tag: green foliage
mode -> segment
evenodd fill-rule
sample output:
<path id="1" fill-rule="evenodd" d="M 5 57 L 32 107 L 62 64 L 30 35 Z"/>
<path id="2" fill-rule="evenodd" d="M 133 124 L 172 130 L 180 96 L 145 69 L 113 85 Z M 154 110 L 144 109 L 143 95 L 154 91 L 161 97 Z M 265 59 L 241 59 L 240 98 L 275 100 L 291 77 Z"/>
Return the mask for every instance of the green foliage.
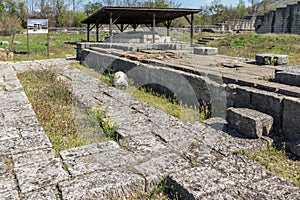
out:
<path id="1" fill-rule="evenodd" d="M 104 83 L 110 86 L 113 86 L 114 76 L 114 72 L 110 71 L 106 73 L 101 76 L 100 80 Z"/>
<path id="2" fill-rule="evenodd" d="M 111 118 L 106 118 L 105 115 L 104 111 L 99 108 L 92 108 L 91 111 L 92 114 L 94 115 L 102 129 L 107 138 L 108 138 L 117 142 L 119 142 L 120 136 L 116 131 L 117 127 L 117 123 Z"/>
<path id="3" fill-rule="evenodd" d="M 288 54 L 289 58 L 289 64 L 296 65 L 300 63 L 300 35 L 283 34 L 277 35 L 279 34 L 239 34 L 237 35 L 228 35 L 223 39 L 214 41 L 209 43 L 210 46 L 217 47 L 219 50 L 219 54 L 238 57 L 242 57 L 252 59 L 254 59 L 256 54 L 262 54 L 266 53 L 275 54 Z M 270 61 L 270 64 L 277 63 L 273 61 L 274 62 Z"/>
<path id="4" fill-rule="evenodd" d="M 27 48 L 27 38 L 26 34 L 17 34 L 13 39 L 22 43 L 14 46 L 15 53 L 14 57 L 15 61 L 34 60 L 47 59 L 47 35 L 41 35 L 37 34 L 33 35 L 29 35 L 29 54 L 26 54 Z M 49 48 L 50 54 L 49 58 L 65 58 L 67 54 L 75 57 L 76 51 L 74 45 L 66 43 L 74 43 L 79 42 L 83 39 L 87 39 L 85 34 L 67 34 L 49 33 L 49 40 L 50 46 Z M 0 37 L 0 40 L 5 40 L 10 41 L 11 37 Z"/>

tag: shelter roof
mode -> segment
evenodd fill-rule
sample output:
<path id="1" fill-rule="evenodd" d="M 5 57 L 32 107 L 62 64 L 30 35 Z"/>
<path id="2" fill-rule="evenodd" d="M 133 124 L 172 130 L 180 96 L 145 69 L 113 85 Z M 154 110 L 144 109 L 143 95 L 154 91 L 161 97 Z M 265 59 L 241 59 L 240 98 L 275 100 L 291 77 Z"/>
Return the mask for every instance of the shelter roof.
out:
<path id="1" fill-rule="evenodd" d="M 135 7 L 103 7 L 93 14 L 87 18 L 81 21 L 82 23 L 87 24 L 97 24 L 95 23 L 104 24 L 110 24 L 110 14 L 112 14 L 113 23 L 116 24 L 153 24 L 153 16 L 155 13 L 155 22 L 158 23 L 169 21 L 178 18 L 192 14 L 196 14 L 200 12 L 200 9 L 193 9 L 171 8 L 157 8 Z"/>

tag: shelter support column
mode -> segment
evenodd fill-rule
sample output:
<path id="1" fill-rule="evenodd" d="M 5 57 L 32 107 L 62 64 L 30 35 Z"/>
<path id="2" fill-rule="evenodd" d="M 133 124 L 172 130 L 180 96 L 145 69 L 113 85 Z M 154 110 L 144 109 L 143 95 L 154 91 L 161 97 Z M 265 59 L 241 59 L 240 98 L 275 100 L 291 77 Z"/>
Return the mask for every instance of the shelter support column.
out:
<path id="1" fill-rule="evenodd" d="M 191 48 L 193 45 L 194 31 L 194 14 L 191 14 L 191 19 L 189 19 L 189 18 L 185 16 L 186 20 L 189 22 L 190 26 L 190 44 Z"/>
<path id="2" fill-rule="evenodd" d="M 99 24 L 100 23 L 96 22 L 96 42 L 99 42 Z"/>
<path id="3" fill-rule="evenodd" d="M 112 42 L 113 33 L 112 29 L 113 23 L 113 18 L 112 20 L 113 15 L 111 11 L 110 14 L 110 19 L 109 23 L 110 21 L 109 27 L 110 41 L 111 44 Z"/>
<path id="4" fill-rule="evenodd" d="M 190 45 L 192 48 L 193 44 L 194 32 L 194 14 L 191 14 L 191 22 L 190 37 Z"/>
<path id="5" fill-rule="evenodd" d="M 87 24 L 87 42 L 91 41 L 90 40 L 90 24 Z"/>
<path id="6" fill-rule="evenodd" d="M 156 18 L 155 20 L 156 17 L 154 12 L 153 17 L 152 30 L 152 39 L 153 45 L 155 42 L 155 32 Z"/>

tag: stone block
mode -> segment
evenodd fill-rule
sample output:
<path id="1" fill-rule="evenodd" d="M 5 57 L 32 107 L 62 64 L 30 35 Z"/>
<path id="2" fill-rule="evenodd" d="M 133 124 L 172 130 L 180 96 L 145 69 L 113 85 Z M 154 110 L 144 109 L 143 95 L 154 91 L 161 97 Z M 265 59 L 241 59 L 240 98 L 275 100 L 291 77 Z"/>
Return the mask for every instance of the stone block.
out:
<path id="1" fill-rule="evenodd" d="M 283 112 L 282 116 L 283 114 L 282 132 L 284 136 L 287 140 L 292 141 L 300 140 L 300 111 L 300 99 L 298 98 L 285 98 L 284 101 Z"/>
<path id="2" fill-rule="evenodd" d="M 72 176 L 76 176 L 92 172 L 98 170 L 108 170 L 112 168 L 128 167 L 136 161 L 135 158 L 131 152 L 127 152 L 121 148 L 118 144 L 112 141 L 108 141 L 110 142 L 89 145 L 77 148 L 75 148 L 61 152 L 61 156 L 64 162 L 67 166 Z"/>
<path id="3" fill-rule="evenodd" d="M 190 166 L 189 162 L 181 157 L 174 153 L 164 155 L 160 157 L 151 159 L 149 161 L 136 166 L 135 167 L 136 170 L 141 173 L 145 177 L 146 181 L 146 190 L 150 190 L 157 185 L 165 178 L 166 178 L 168 174 L 177 172 L 189 167 Z"/>
<path id="4" fill-rule="evenodd" d="M 194 50 L 194 54 L 203 55 L 217 55 L 218 53 L 218 48 L 208 47 L 195 47 Z"/>
<path id="5" fill-rule="evenodd" d="M 268 135 L 270 132 L 272 128 L 273 122 L 273 118 L 270 116 L 261 112 L 245 108 L 232 108 L 232 107 L 227 109 L 227 118 L 226 116 L 229 126 L 230 126 L 238 131 L 239 133 L 244 135 L 250 138 L 259 138 L 263 135 Z"/>
<path id="6" fill-rule="evenodd" d="M 294 86 L 300 87 L 300 73 L 291 72 L 285 71 L 278 71 L 277 73 L 276 71 L 275 78 L 275 82 L 276 82 L 289 85 Z"/>
<path id="7" fill-rule="evenodd" d="M 145 180 L 140 176 L 131 172 L 126 170 L 121 171 L 115 171 L 97 172 L 89 174 L 83 176 L 79 176 L 72 180 L 60 183 L 59 188 L 62 193 L 62 199 L 67 200 L 93 199 L 128 199 L 138 193 L 145 190 Z"/>
<path id="8" fill-rule="evenodd" d="M 169 183 L 176 191 L 178 193 L 179 199 L 191 200 L 198 199 L 202 199 L 209 194 L 218 193 L 234 186 L 236 183 L 228 178 L 225 174 L 218 171 L 209 167 L 196 167 L 198 168 L 187 169 L 170 175 Z"/>
<path id="9" fill-rule="evenodd" d="M 59 159 L 55 158 L 54 159 L 50 159 L 46 161 L 41 162 L 37 162 L 33 164 L 27 165 L 22 166 L 14 168 L 14 171 L 16 175 L 21 192 L 24 193 L 30 192 L 50 185 L 54 185 L 60 182 L 69 178 L 69 176 L 66 171 L 63 170 L 62 165 L 62 164 Z"/>
<path id="10" fill-rule="evenodd" d="M 235 107 L 242 108 L 251 108 L 251 90 L 250 88 L 242 87 L 241 87 L 237 86 L 235 92 L 236 92 L 235 97 Z"/>
<path id="11" fill-rule="evenodd" d="M 1 175 L 0 176 L 0 199 L 11 199 L 15 200 L 19 199 L 18 194 L 18 189 L 14 179 L 14 176 L 10 174 L 6 173 Z"/>
<path id="12" fill-rule="evenodd" d="M 287 65 L 289 60 L 288 57 L 288 55 L 272 54 L 257 54 L 256 57 L 256 63 L 259 65 Z"/>
<path id="13" fill-rule="evenodd" d="M 269 115 L 273 117 L 274 121 L 274 130 L 276 133 L 280 133 L 281 128 L 282 118 L 281 116 L 282 110 L 283 96 L 275 93 L 258 90 L 257 89 L 253 89 L 251 95 L 251 108 L 261 112 Z"/>

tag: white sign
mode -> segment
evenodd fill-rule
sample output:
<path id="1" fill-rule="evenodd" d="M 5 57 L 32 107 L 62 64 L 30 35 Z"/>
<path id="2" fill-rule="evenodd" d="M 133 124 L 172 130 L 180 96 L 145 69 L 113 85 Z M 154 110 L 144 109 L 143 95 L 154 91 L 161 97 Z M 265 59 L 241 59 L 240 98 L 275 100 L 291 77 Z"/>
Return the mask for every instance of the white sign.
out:
<path id="1" fill-rule="evenodd" d="M 47 34 L 48 32 L 48 20 L 46 19 L 28 19 L 27 22 L 27 26 L 28 34 Z"/>

